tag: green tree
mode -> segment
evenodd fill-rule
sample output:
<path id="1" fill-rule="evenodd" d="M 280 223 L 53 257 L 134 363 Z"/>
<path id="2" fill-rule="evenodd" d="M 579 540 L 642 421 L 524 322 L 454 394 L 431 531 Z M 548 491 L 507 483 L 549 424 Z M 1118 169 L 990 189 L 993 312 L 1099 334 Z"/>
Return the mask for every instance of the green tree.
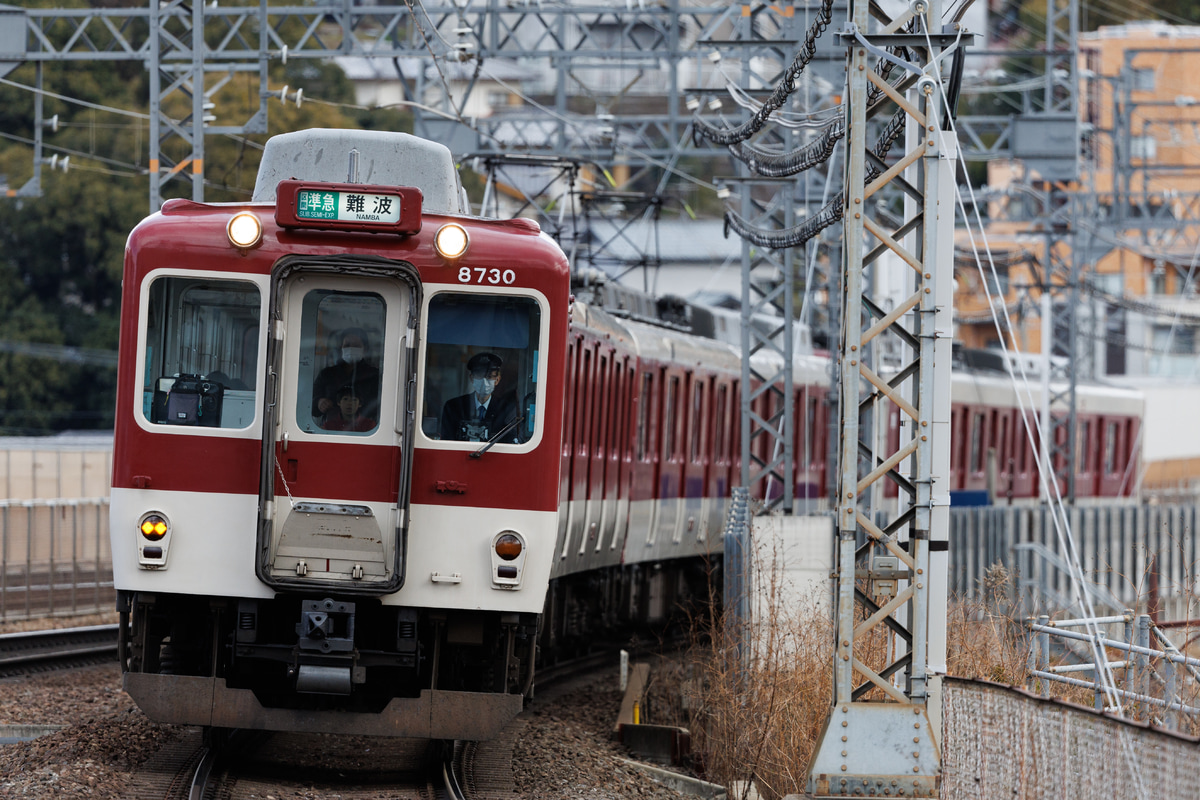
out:
<path id="1" fill-rule="evenodd" d="M 148 212 L 148 121 L 46 97 L 44 116 L 59 115 L 60 131 L 45 134 L 46 153 L 71 152 L 71 170 L 65 174 L 43 167 L 40 198 L 0 199 L 0 432 L 42 433 L 71 428 L 106 428 L 112 425 L 117 375 L 112 367 L 72 361 L 70 347 L 114 352 L 117 348 L 121 278 L 126 235 Z M 405 113 L 367 111 L 353 107 L 353 88 L 335 65 L 303 59 L 271 66 L 271 87 L 303 87 L 307 100 L 301 107 L 269 100 L 270 133 L 317 127 L 411 128 L 411 117 Z M 147 114 L 148 84 L 142 63 L 134 61 L 44 66 L 42 82 L 48 91 L 101 106 Z M 236 137 L 205 137 L 205 198 L 211 202 L 249 199 L 266 135 Z M 32 175 L 33 100 L 30 91 L 0 84 L 0 172 L 11 189 L 21 188 Z M 259 109 L 258 81 L 239 74 L 216 94 L 218 124 L 242 124 Z M 34 65 L 25 64 L 7 76 L 10 81 L 28 86 L 34 84 Z M 166 103 L 165 113 L 183 119 L 191 110 L 181 94 Z M 174 180 L 163 189 L 164 196 L 191 196 L 190 180 Z M 63 347 L 59 359 L 29 355 L 29 344 Z M 170 150 L 167 154 L 181 159 L 188 154 Z M 182 143 L 168 140 L 168 149 Z"/>

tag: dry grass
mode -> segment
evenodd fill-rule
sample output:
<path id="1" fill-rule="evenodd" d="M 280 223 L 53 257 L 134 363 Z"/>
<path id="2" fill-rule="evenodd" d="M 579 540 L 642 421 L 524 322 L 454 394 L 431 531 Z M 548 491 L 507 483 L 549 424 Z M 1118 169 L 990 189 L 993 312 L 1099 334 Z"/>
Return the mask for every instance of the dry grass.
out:
<path id="1" fill-rule="evenodd" d="M 752 782 L 762 797 L 771 800 L 806 790 L 809 761 L 821 736 L 832 700 L 833 622 L 816 593 L 785 609 L 775 588 L 768 588 L 769 601 L 761 606 L 766 610 L 750 634 L 740 638 L 720 617 L 699 632 L 688 659 L 675 675 L 662 675 L 655 680 L 682 687 L 682 701 L 672 708 L 659 701 L 656 715 L 662 723 L 686 725 L 691 730 L 697 769 L 708 779 L 731 788 L 738 782 Z M 1030 637 L 1008 603 L 1010 577 L 1001 567 L 988 574 L 981 600 L 952 600 L 948 612 L 947 666 L 949 674 L 1020 686 L 1026 684 Z M 877 633 L 856 645 L 856 657 L 876 669 L 889 661 L 889 636 Z M 1094 697 L 1090 689 L 1054 684 L 1052 696 L 1090 708 Z M 1110 651 L 1113 661 L 1124 656 Z"/>
<path id="2" fill-rule="evenodd" d="M 1022 623 L 1015 618 L 1008 600 L 1008 592 L 1011 576 L 1003 566 L 997 564 L 988 570 L 983 587 L 985 600 L 955 599 L 950 602 L 947 612 L 947 670 L 950 675 L 981 679 L 1009 685 L 1024 685 L 1027 675 L 1028 633 Z"/>
<path id="3" fill-rule="evenodd" d="M 687 683 L 690 724 L 698 764 L 708 779 L 731 787 L 735 781 L 753 780 L 762 794 L 770 799 L 801 790 L 806 783 L 808 760 L 815 747 L 829 707 L 832 691 L 832 664 L 833 622 L 825 615 L 813 614 L 806 619 L 779 614 L 759 630 L 759 636 L 740 641 L 720 619 L 711 633 L 711 645 L 694 648 L 690 665 L 694 678 Z"/>

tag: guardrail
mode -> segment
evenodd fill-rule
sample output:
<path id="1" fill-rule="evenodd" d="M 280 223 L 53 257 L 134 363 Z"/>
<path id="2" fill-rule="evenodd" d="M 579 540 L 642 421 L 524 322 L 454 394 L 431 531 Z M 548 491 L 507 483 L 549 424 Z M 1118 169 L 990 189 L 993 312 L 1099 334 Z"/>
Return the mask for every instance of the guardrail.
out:
<path id="1" fill-rule="evenodd" d="M 108 525 L 108 498 L 57 498 L 36 500 L 0 500 L 0 620 L 14 620 L 48 616 L 85 614 L 112 610 L 115 602 Z"/>
<path id="2" fill-rule="evenodd" d="M 1026 688 L 1049 698 L 1051 682 L 1093 690 L 1095 709 L 1105 710 L 1105 696 L 1114 696 L 1143 708 L 1140 716 L 1171 730 L 1177 729 L 1178 717 L 1173 711 L 1200 718 L 1200 658 L 1185 656 L 1147 614 L 1135 615 L 1131 609 L 1120 615 L 1051 621 L 1046 614 L 1026 623 L 1031 634 Z M 1052 665 L 1052 637 L 1058 637 L 1059 651 L 1070 650 L 1070 642 L 1087 644 L 1090 660 L 1081 659 L 1078 663 Z M 1100 653 L 1110 649 L 1125 653 L 1125 659 L 1101 664 Z M 1111 638 L 1100 631 L 1112 625 L 1123 625 L 1124 640 Z M 1115 679 L 1118 672 L 1121 676 L 1120 684 L 1104 688 L 1101 676 L 1106 669 Z M 1090 673 L 1093 679 L 1087 680 L 1070 676 Z M 1149 710 L 1152 706 L 1161 715 L 1155 719 Z M 1162 647 L 1151 647 L 1152 641 Z"/>

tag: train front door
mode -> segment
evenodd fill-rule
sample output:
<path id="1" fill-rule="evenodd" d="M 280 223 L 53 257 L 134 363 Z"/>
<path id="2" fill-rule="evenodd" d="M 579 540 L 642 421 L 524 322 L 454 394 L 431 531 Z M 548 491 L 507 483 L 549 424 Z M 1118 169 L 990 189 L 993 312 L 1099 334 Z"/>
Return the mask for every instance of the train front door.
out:
<path id="1" fill-rule="evenodd" d="M 325 587 L 367 595 L 393 591 L 402 584 L 413 420 L 412 395 L 415 378 L 416 315 L 420 307 L 419 280 L 409 265 L 344 258 L 297 261 L 279 266 L 273 279 L 272 334 L 268 354 L 268 426 L 264 435 L 259 576 L 271 586 L 305 590 Z"/>

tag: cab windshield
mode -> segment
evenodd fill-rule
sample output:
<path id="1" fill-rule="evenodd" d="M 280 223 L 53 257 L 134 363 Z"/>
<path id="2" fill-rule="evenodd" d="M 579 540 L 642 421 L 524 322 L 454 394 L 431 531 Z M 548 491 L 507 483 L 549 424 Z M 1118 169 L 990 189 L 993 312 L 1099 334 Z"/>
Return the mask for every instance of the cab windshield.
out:
<path id="1" fill-rule="evenodd" d="M 536 428 L 540 329 L 540 306 L 533 298 L 441 292 L 430 299 L 427 319 L 425 385 L 421 408 L 421 430 L 427 438 L 434 440 L 520 444 L 529 440 Z"/>
<path id="2" fill-rule="evenodd" d="M 149 288 L 144 333 L 144 368 L 141 378 L 143 418 L 155 425 L 242 429 L 251 425 L 256 411 L 255 391 L 260 334 L 260 291 L 254 284 L 242 281 L 167 276 L 155 279 Z"/>

